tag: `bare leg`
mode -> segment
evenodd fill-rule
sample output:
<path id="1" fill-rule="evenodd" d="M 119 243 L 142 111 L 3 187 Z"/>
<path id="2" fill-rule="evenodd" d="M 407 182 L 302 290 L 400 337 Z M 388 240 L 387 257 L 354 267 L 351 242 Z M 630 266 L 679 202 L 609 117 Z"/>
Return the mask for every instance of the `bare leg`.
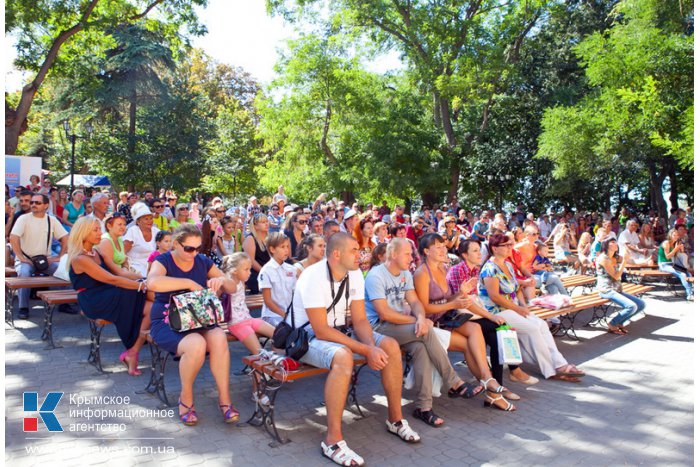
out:
<path id="1" fill-rule="evenodd" d="M 129 373 L 138 370 L 138 355 L 146 340 L 145 334 L 150 328 L 151 322 L 150 317 L 150 313 L 153 302 L 149 301 L 146 301 L 144 306 L 142 322 L 141 323 L 139 336 L 133 346 L 128 351 L 124 361 L 127 361 Z"/>
<path id="2" fill-rule="evenodd" d="M 193 391 L 193 384 L 196 377 L 204 362 L 206 353 L 206 341 L 203 336 L 197 333 L 192 333 L 185 336 L 178 345 L 177 351 L 177 355 L 181 357 L 179 365 L 179 370 L 181 382 L 181 388 L 180 399 L 182 403 L 188 406 L 193 406 L 194 402 Z M 180 406 L 180 414 L 184 414 Z"/>
<path id="3" fill-rule="evenodd" d="M 261 349 L 260 343 L 258 337 L 256 333 L 252 333 L 245 338 L 241 341 L 248 351 L 253 355 L 255 355 L 259 353 Z"/>
<path id="4" fill-rule="evenodd" d="M 340 348 L 335 354 L 331 365 L 331 369 L 326 380 L 324 392 L 327 415 L 327 432 L 325 444 L 329 446 L 335 444 L 343 439 L 341 426 L 342 420 L 342 415 L 346 402 L 351 376 L 353 369 L 353 356 L 351 351 L 346 348 Z"/>
<path id="5" fill-rule="evenodd" d="M 388 402 L 388 418 L 390 422 L 397 422 L 403 419 L 401 405 L 402 379 L 402 361 L 400 349 L 398 343 L 393 338 L 385 337 L 380 343 L 379 347 L 387 353 L 388 357 L 388 363 L 381 372 L 382 383 Z"/>
<path id="6" fill-rule="evenodd" d="M 230 383 L 230 354 L 227 339 L 225 333 L 219 328 L 214 328 L 204 332 L 204 337 L 206 340 L 206 348 L 209 353 L 211 371 L 216 383 L 219 396 L 219 405 L 230 405 L 231 401 L 229 389 Z"/>

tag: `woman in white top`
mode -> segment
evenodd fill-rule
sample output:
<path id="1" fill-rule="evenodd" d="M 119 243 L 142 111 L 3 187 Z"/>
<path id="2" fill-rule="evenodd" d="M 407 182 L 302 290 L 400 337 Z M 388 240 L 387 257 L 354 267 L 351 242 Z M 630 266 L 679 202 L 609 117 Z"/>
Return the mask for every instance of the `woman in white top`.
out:
<path id="1" fill-rule="evenodd" d="M 326 245 L 324 237 L 317 234 L 310 234 L 303 238 L 297 248 L 296 257 L 300 260 L 293 265 L 297 270 L 297 277 L 308 267 L 324 258 Z"/>
<path id="2" fill-rule="evenodd" d="M 272 258 L 262 267 L 258 276 L 258 285 L 263 297 L 263 304 L 261 318 L 275 327 L 285 317 L 286 311 L 292 301 L 297 278 L 297 269 L 285 262 L 290 256 L 290 240 L 285 234 L 279 232 L 269 234 L 266 241 L 266 248 Z"/>
<path id="3" fill-rule="evenodd" d="M 131 269 L 145 278 L 148 270 L 148 258 L 152 252 L 156 250 L 155 238 L 159 230 L 153 224 L 153 216 L 149 208 L 145 204 L 138 202 L 131 209 L 131 213 L 135 224 L 128 229 L 124 237 L 124 250 L 127 255 Z"/>

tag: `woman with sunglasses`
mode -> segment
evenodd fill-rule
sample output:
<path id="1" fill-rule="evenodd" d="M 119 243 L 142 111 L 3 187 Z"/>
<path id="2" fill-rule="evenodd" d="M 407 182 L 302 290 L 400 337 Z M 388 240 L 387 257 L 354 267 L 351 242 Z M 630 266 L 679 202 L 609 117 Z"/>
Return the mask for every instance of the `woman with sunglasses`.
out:
<path id="1" fill-rule="evenodd" d="M 577 382 L 586 374 L 573 365 L 567 362 L 558 350 L 548 326 L 546 322 L 530 312 L 529 308 L 524 305 L 525 301 L 518 284 L 512 263 L 508 259 L 515 243 L 505 234 L 496 233 L 490 236 L 488 243 L 490 258 L 483 266 L 479 275 L 478 294 L 485 308 L 491 313 L 504 318 L 508 324 L 517 330 L 518 339 L 521 346 L 524 359 L 539 365 L 541 373 L 548 379 Z"/>
<path id="2" fill-rule="evenodd" d="M 289 238 L 291 244 L 290 253 L 295 256 L 298 246 L 306 235 L 305 231 L 308 224 L 309 216 L 303 212 L 299 212 L 292 215 L 289 224 L 289 228 L 284 230 L 284 234 Z"/>
<path id="3" fill-rule="evenodd" d="M 189 216 L 189 211 L 187 203 L 177 203 L 175 210 L 175 217 L 170 220 L 169 226 L 171 231 L 174 231 L 176 228 L 185 223 L 194 224 L 194 222 Z"/>
<path id="4" fill-rule="evenodd" d="M 280 232 L 281 228 L 284 218 L 281 214 L 280 208 L 278 204 L 271 204 L 270 209 L 268 216 L 269 226 L 269 233 L 275 233 Z"/>
<path id="5" fill-rule="evenodd" d="M 260 270 L 266 263 L 270 261 L 270 256 L 265 245 L 269 230 L 269 221 L 266 214 L 258 213 L 253 216 L 249 225 L 250 232 L 243 242 L 243 250 L 249 257 L 253 259 L 252 263 L 251 274 L 246 284 L 251 294 L 259 294 L 258 275 Z"/>
<path id="6" fill-rule="evenodd" d="M 234 293 L 237 287 L 233 280 L 225 277 L 209 258 L 199 254 L 202 244 L 201 232 L 193 225 L 185 223 L 176 229 L 173 235 L 173 250 L 157 256 L 152 264 L 147 283 L 149 290 L 155 292 L 155 301 L 151 310 L 151 326 L 150 334 L 157 345 L 180 358 L 179 369 L 181 384 L 179 403 L 180 420 L 189 427 L 198 424 L 198 417 L 195 410 L 193 385 L 208 352 L 211 372 L 216 383 L 219 399 L 219 406 L 225 423 L 233 423 L 239 419 L 239 413 L 232 405 L 229 391 L 230 355 L 226 336 L 221 328 L 217 326 L 212 329 L 200 329 L 184 332 L 175 332 L 165 320 L 168 305 L 173 292 L 185 290 L 194 291 L 209 288 L 216 293 L 221 292 Z"/>

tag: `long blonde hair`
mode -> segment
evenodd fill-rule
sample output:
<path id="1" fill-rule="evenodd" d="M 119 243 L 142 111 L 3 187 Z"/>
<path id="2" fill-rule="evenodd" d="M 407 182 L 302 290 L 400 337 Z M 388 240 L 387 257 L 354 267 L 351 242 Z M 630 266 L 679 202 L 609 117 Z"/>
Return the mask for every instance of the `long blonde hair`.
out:
<path id="1" fill-rule="evenodd" d="M 95 223 L 99 224 L 100 223 L 99 219 L 92 217 L 80 217 L 75 223 L 71 229 L 68 239 L 68 249 L 67 253 L 68 257 L 67 260 L 69 264 L 84 251 L 84 246 L 83 246 L 85 239 L 93 230 Z"/>
<path id="2" fill-rule="evenodd" d="M 256 227 L 257 223 L 264 218 L 264 220 L 269 222 L 266 215 L 262 213 L 254 214 L 249 223 L 249 230 L 251 235 L 255 241 L 258 248 L 262 251 L 266 251 L 266 239 L 262 239 Z"/>

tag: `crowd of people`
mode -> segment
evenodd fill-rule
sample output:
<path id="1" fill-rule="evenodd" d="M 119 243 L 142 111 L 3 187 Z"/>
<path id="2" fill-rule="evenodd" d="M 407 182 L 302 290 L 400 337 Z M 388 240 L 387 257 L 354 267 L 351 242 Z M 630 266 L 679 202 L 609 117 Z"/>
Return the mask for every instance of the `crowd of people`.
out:
<path id="1" fill-rule="evenodd" d="M 120 356 L 130 375 L 137 376 L 144 329 L 148 331 L 159 346 L 180 358 L 180 420 L 186 425 L 198 424 L 193 384 L 208 354 L 224 422 L 235 422 L 240 417 L 229 396 L 230 355 L 225 333 L 219 328 L 176 333 L 165 318 L 172 293 L 207 288 L 223 296 L 230 311 L 229 331 L 253 354 L 260 352 L 259 336 L 269 337 L 283 319 L 294 327 L 305 325 L 311 338 L 302 362 L 329 369 L 325 390 L 328 428 L 322 447 L 323 454 L 340 465 L 361 465 L 365 462 L 343 439 L 341 421 L 353 367 L 353 353 L 366 357 L 369 367 L 380 372 L 388 404 L 387 430 L 408 443 L 420 442 L 420 436 L 408 423 L 402 412 L 402 351 L 410 354 L 417 397 L 412 417 L 436 428 L 448 422 L 433 410 L 435 370 L 450 398 L 467 399 L 483 396 L 483 405 L 510 412 L 521 397 L 504 383 L 504 365 L 499 364 L 497 328 L 505 323 L 516 329 L 524 362 L 536 366 L 543 378 L 578 383 L 585 373 L 562 356 L 551 333 L 557 321 L 545 322 L 529 311 L 538 288 L 545 294 L 568 294 L 561 280 L 562 269 L 596 275 L 598 292 L 621 307 L 608 324 L 608 332 L 626 335 L 630 318 L 644 309 L 644 300 L 622 293 L 621 283 L 627 264 L 655 265 L 681 279 L 688 300 L 693 300 L 693 209 L 675 209 L 667 225 L 651 210 L 645 215 L 628 212 L 542 214 L 537 217 L 519 205 L 509 216 L 489 210 L 474 215 L 454 200 L 448 205 L 427 207 L 410 214 L 401 205 L 344 203 L 321 196 L 307 206 L 292 205 L 280 186 L 269 205 L 263 207 L 253 195 L 245 207 L 229 206 L 217 196 L 201 208 L 198 202 L 183 203 L 172 192 L 114 193 L 78 188 L 71 193 L 34 180 L 6 203 L 6 238 L 19 276 L 55 272 L 62 258 L 84 314 L 114 322 L 126 350 Z M 508 365 L 508 383 L 532 385 L 540 381 L 518 365 Z M 476 381 L 468 383 L 457 374 L 446 352 L 459 352 Z M 262 294 L 262 318 L 253 318 L 245 304 L 245 294 Z M 28 291 L 19 293 L 19 317 L 28 318 Z M 40 272 L 35 259 L 45 255 L 49 267 Z M 554 246 L 554 258 L 549 258 L 548 243 Z"/>

